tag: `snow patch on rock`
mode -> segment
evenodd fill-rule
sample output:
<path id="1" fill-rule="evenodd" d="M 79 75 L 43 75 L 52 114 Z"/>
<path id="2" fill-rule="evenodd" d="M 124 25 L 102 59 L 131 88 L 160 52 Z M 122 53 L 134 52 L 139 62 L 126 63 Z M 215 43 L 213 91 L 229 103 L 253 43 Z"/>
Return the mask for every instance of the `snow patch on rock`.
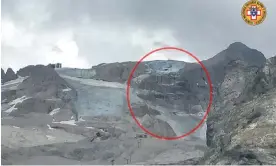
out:
<path id="1" fill-rule="evenodd" d="M 75 126 L 76 125 L 75 120 L 69 120 L 67 121 L 54 122 L 52 123 L 57 123 L 70 125 L 74 125 Z"/>
<path id="2" fill-rule="evenodd" d="M 23 97 L 18 98 L 14 100 L 7 104 L 11 106 L 10 108 L 4 111 L 4 112 L 9 113 L 10 113 L 15 110 L 16 110 L 18 109 L 14 107 L 19 103 L 22 103 L 23 101 L 28 99 L 32 97 L 21 96 Z"/>
<path id="3" fill-rule="evenodd" d="M 71 88 L 67 88 L 62 90 L 63 92 L 67 92 L 73 90 Z"/>
<path id="4" fill-rule="evenodd" d="M 21 103 L 25 100 L 29 99 L 30 97 L 23 96 L 21 97 L 16 99 L 10 102 L 9 105 L 15 105 L 19 103 Z"/>
<path id="5" fill-rule="evenodd" d="M 47 126 L 49 130 L 53 130 L 55 128 L 52 128 L 48 123 Z"/>
<path id="6" fill-rule="evenodd" d="M 52 116 L 57 113 L 59 112 L 60 108 L 57 108 L 53 110 L 50 112 L 51 117 Z"/>

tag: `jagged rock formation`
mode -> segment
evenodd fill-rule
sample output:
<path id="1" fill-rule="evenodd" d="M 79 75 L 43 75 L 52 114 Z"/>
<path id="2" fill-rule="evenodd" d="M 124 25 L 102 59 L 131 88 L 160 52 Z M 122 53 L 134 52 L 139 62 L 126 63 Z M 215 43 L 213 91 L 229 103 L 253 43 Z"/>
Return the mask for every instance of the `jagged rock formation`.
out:
<path id="1" fill-rule="evenodd" d="M 37 65 L 35 66 L 28 66 L 18 71 L 17 74 L 18 75 L 25 78 L 25 80 L 17 86 L 17 88 L 13 90 L 7 90 L 1 91 L 2 95 L 2 101 L 5 101 L 6 104 L 16 99 L 21 102 L 16 103 L 12 108 L 12 110 L 8 113 L 13 116 L 23 116 L 31 112 L 42 113 L 49 113 L 56 108 L 72 110 L 76 114 L 74 103 L 76 99 L 76 91 L 63 79 L 56 73 L 54 69 L 41 65 Z"/>
<path id="2" fill-rule="evenodd" d="M 5 76 L 5 80 L 6 82 L 12 80 L 19 78 L 18 77 L 15 73 L 11 68 L 8 68 L 6 73 Z"/>
<path id="3" fill-rule="evenodd" d="M 276 87 L 275 81 L 276 75 L 276 68 L 275 57 L 274 57 L 267 60 L 263 67 L 259 67 L 249 65 L 242 61 L 232 61 L 227 67 L 227 73 L 224 80 L 219 89 L 219 98 L 216 98 L 213 108 L 208 117 L 207 124 L 207 144 L 210 148 L 202 162 L 205 164 L 253 164 L 257 165 L 262 164 L 276 164 L 276 134 L 276 124 L 275 120 L 276 116 Z"/>
<path id="4" fill-rule="evenodd" d="M 15 73 L 11 68 L 8 68 L 6 74 L 2 68 L 1 71 L 1 77 L 2 83 L 17 79 L 18 77 Z"/>

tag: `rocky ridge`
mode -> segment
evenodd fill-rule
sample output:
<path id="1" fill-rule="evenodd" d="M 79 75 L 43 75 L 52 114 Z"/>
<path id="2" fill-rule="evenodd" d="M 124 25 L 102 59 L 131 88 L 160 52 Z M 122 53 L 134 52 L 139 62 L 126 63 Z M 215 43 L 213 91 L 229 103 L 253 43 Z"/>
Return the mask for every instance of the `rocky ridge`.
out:
<path id="1" fill-rule="evenodd" d="M 63 109 L 69 112 L 77 113 L 75 110 L 74 102 L 77 96 L 76 91 L 63 79 L 56 73 L 54 69 L 41 65 L 37 65 L 35 66 L 28 66 L 19 70 L 16 74 L 23 78 L 14 89 L 5 90 L 3 87 L 1 92 L 2 98 L 1 104 L 10 108 L 6 113 L 12 116 L 24 116 L 24 115 L 32 112 L 41 113 L 45 113 L 47 114 L 57 108 Z M 18 103 L 10 103 L 17 98 Z M 3 86 L 5 87 L 5 83 Z"/>
<path id="2" fill-rule="evenodd" d="M 2 68 L 1 69 L 1 83 L 3 84 L 4 83 L 18 78 L 18 77 L 15 73 L 11 68 L 8 68 L 6 74 Z"/>

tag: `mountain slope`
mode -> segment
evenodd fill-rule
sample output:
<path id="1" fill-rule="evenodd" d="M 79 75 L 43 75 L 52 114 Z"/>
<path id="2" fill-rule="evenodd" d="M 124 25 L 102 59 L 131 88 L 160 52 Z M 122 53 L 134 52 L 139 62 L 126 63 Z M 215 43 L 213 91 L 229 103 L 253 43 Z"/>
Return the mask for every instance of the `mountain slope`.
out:
<path id="1" fill-rule="evenodd" d="M 205 158 L 202 163 L 207 164 L 276 164 L 276 134 L 276 120 L 275 122 L 276 114 L 276 86 L 275 82 L 276 76 L 276 65 L 275 56 L 266 61 L 266 63 L 264 67 L 260 69 L 252 66 L 246 66 L 240 61 L 236 61 L 229 66 L 227 74 L 219 89 L 219 98 L 216 98 L 213 108 L 208 117 L 207 122 L 207 144 L 210 148 L 210 152 L 206 153 Z"/>
<path id="2" fill-rule="evenodd" d="M 11 87 L 8 83 L 2 85 L 1 96 L 2 94 L 2 105 L 10 107 L 10 110 L 5 111 L 6 115 L 19 116 L 24 116 L 24 115 L 32 112 L 41 113 L 49 113 L 56 108 L 67 109 L 76 113 L 74 103 L 76 99 L 76 91 L 56 73 L 54 69 L 41 65 L 35 66 L 28 66 L 24 68 L 19 70 L 16 74 L 20 76 L 21 81 L 15 82 L 15 86 Z M 13 102 L 13 100 L 18 100 L 18 102 Z M 67 91 L 65 89 L 71 89 Z"/>
<path id="3" fill-rule="evenodd" d="M 196 63 L 187 63 L 177 72 L 167 73 L 169 74 L 163 73 L 163 75 L 151 74 L 138 83 L 138 89 L 144 89 L 151 90 L 146 96 L 142 94 L 141 95 L 142 98 L 148 100 L 154 100 L 155 103 L 162 105 L 171 109 L 176 109 L 181 110 L 185 112 L 190 112 L 192 107 L 196 105 L 200 105 L 204 111 L 207 107 L 207 105 L 209 98 L 209 87 L 206 75 L 204 71 L 200 65 Z M 216 90 L 220 85 L 223 81 L 227 73 L 227 68 L 231 63 L 239 60 L 246 66 L 251 66 L 257 69 L 262 68 L 265 64 L 266 59 L 263 54 L 256 50 L 252 49 L 241 43 L 237 42 L 232 44 L 226 49 L 215 56 L 209 59 L 202 62 L 207 69 L 211 78 L 213 88 Z"/>

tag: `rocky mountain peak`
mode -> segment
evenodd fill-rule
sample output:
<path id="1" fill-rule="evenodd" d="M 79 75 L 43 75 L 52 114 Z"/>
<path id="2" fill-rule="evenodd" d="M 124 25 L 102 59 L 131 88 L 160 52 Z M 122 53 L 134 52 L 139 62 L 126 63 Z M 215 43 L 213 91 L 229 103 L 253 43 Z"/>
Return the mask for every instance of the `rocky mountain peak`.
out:
<path id="1" fill-rule="evenodd" d="M 235 42 L 231 44 L 230 44 L 228 48 L 226 49 L 230 49 L 238 51 L 238 50 L 251 49 L 249 47 L 241 42 Z"/>
<path id="2" fill-rule="evenodd" d="M 8 68 L 6 74 L 4 72 L 2 68 L 1 73 L 1 75 L 2 73 L 1 78 L 3 82 L 7 82 L 18 78 L 18 77 L 12 69 L 13 68 Z"/>
<path id="3" fill-rule="evenodd" d="M 8 68 L 6 74 L 8 73 L 12 74 L 16 74 L 15 73 L 12 68 Z"/>
<path id="4" fill-rule="evenodd" d="M 1 68 L 1 80 L 3 80 L 5 75 L 5 71 Z"/>
<path id="5" fill-rule="evenodd" d="M 227 73 L 220 87 L 219 88 L 218 97 L 214 98 L 213 107 L 207 119 L 207 144 L 210 148 L 210 152 L 206 153 L 204 164 L 257 164 L 275 164 L 275 137 L 269 137 L 271 133 L 275 133 L 275 122 L 272 120 L 275 116 L 276 71 L 275 56 L 266 60 L 263 67 L 248 65 L 238 60 L 231 63 L 232 67 L 227 69 Z"/>
<path id="6" fill-rule="evenodd" d="M 210 64 L 213 65 L 217 63 L 220 63 L 221 65 L 225 65 L 231 61 L 236 60 L 240 60 L 245 62 L 249 65 L 252 66 L 250 65 L 261 67 L 263 67 L 266 61 L 266 59 L 264 55 L 259 51 L 255 49 L 253 49 L 240 42 L 235 42 L 231 44 L 227 47 L 227 48 L 216 55 L 214 57 L 207 60 L 209 62 L 206 64 Z"/>
<path id="7" fill-rule="evenodd" d="M 268 62 L 273 65 L 276 65 L 276 55 L 268 59 Z"/>

